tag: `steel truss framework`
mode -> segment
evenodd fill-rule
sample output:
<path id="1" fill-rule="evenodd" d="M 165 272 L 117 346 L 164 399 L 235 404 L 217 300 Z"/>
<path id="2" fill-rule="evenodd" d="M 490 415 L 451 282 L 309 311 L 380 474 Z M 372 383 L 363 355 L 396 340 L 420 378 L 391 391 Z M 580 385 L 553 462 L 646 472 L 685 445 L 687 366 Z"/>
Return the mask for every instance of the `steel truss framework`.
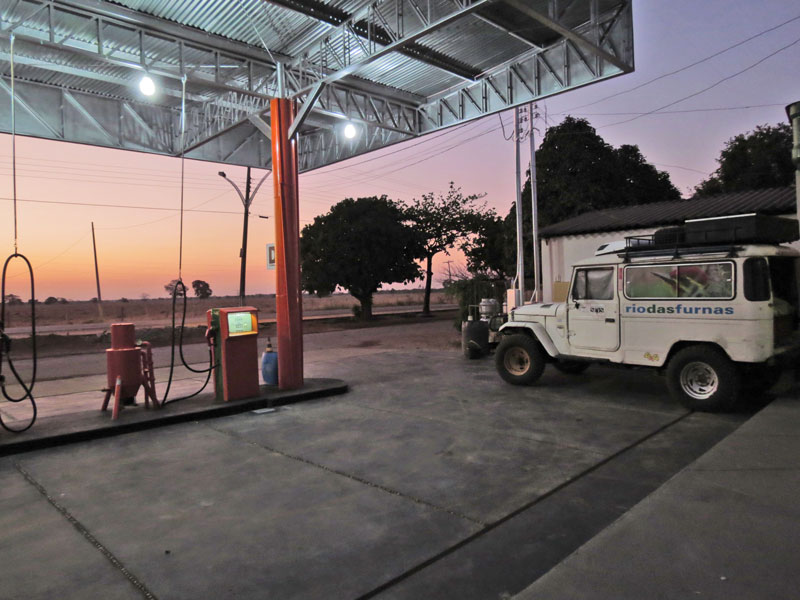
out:
<path id="1" fill-rule="evenodd" d="M 320 0 L 264 0 L 269 4 L 325 23 L 324 32 L 304 41 L 292 57 L 200 31 L 100 0 L 16 0 L 0 11 L 0 60 L 6 61 L 0 85 L 0 129 L 9 131 L 10 94 L 9 45 L 14 35 L 18 132 L 39 137 L 179 156 L 183 147 L 188 157 L 256 167 L 270 166 L 269 100 L 275 96 L 295 98 L 301 108 L 292 131 L 297 133 L 300 170 L 305 171 L 633 70 L 631 0 L 376 0 L 351 15 Z M 435 47 L 467 19 L 505 33 L 525 50 L 498 64 L 480 68 Z M 427 95 L 359 76 L 365 69 L 398 55 L 397 67 L 425 65 L 428 81 L 448 84 Z M 145 71 L 158 81 L 162 94 L 153 102 L 136 92 L 137 80 Z M 181 146 L 180 110 L 181 88 L 185 80 L 187 113 L 186 130 Z M 355 140 L 343 140 L 338 131 L 344 122 L 354 122 L 361 131 Z M 580 18 L 569 20 L 581 7 Z"/>

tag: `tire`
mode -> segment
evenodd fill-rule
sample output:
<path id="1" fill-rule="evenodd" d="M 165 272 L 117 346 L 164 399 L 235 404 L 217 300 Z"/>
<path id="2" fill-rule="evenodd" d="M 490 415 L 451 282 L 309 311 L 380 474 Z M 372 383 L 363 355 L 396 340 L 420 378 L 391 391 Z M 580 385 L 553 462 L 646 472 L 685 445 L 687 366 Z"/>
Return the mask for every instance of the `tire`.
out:
<path id="1" fill-rule="evenodd" d="M 667 385 L 673 398 L 689 409 L 710 412 L 717 412 L 731 409 L 739 399 L 741 377 L 734 363 L 719 350 L 709 346 L 697 345 L 682 349 L 673 356 L 667 367 Z"/>
<path id="2" fill-rule="evenodd" d="M 544 350 L 536 340 L 526 334 L 513 334 L 503 338 L 499 344 L 495 356 L 495 363 L 498 373 L 506 382 L 516 385 L 529 385 L 539 379 L 544 369 L 546 362 Z"/>
<path id="3" fill-rule="evenodd" d="M 589 362 L 573 360 L 558 360 L 553 363 L 553 366 L 562 373 L 570 375 L 577 375 L 583 373 L 590 366 Z"/>

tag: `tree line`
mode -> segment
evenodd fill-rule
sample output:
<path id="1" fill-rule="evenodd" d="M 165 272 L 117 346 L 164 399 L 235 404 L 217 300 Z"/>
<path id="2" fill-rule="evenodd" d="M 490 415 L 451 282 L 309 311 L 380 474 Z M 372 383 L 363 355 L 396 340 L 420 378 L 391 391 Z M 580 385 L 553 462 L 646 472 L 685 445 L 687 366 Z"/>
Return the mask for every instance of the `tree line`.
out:
<path id="1" fill-rule="evenodd" d="M 446 193 L 427 193 L 406 203 L 392 200 L 385 195 L 343 200 L 302 229 L 300 242 L 303 291 L 323 296 L 340 289 L 347 291 L 359 301 L 361 318 L 368 319 L 372 316 L 372 296 L 384 285 L 425 280 L 424 313 L 429 313 L 434 257 L 458 247 L 466 255 L 468 272 L 502 280 L 514 275 L 516 262 L 516 207 L 514 202 L 505 217 L 485 205 L 483 193 L 465 195 L 452 181 Z M 569 116 L 563 122 L 548 129 L 536 154 L 539 226 L 543 227 L 589 211 L 680 199 L 680 195 L 667 174 L 647 162 L 636 145 L 610 146 L 586 120 Z M 728 140 L 720 154 L 716 171 L 695 188 L 695 197 L 754 189 L 793 185 L 795 169 L 791 159 L 792 131 L 787 123 L 763 125 Z M 532 254 L 531 180 L 529 171 L 521 193 L 525 253 Z M 209 284 L 201 279 L 190 282 L 196 297 L 209 298 L 213 292 Z M 526 256 L 526 278 L 533 278 L 532 256 Z M 22 304 L 22 300 L 14 294 L 6 294 L 6 304 Z M 64 298 L 48 297 L 44 304 L 67 303 Z M 177 279 L 163 286 L 172 295 Z"/>
<path id="2" fill-rule="evenodd" d="M 406 203 L 390 200 L 386 195 L 344 199 L 302 229 L 300 242 L 303 291 L 323 296 L 342 288 L 360 301 L 360 318 L 369 319 L 372 314 L 372 296 L 385 284 L 408 283 L 425 278 L 424 313 L 429 313 L 434 257 L 458 246 L 465 254 L 469 273 L 504 279 L 514 274 L 516 262 L 516 203 L 503 218 L 483 202 L 484 194 L 465 195 L 453 182 L 444 194 L 427 193 Z M 637 145 L 612 146 L 606 142 L 586 120 L 569 116 L 560 124 L 548 129 L 536 154 L 539 226 L 543 227 L 589 211 L 681 199 L 681 195 L 666 173 L 648 164 Z M 794 180 L 794 167 L 791 161 L 791 128 L 787 123 L 774 126 L 764 125 L 729 140 L 720 154 L 718 170 L 695 188 L 695 197 L 760 188 L 789 186 Z M 529 171 L 522 193 L 524 249 L 532 255 L 531 181 Z M 533 278 L 532 256 L 526 257 L 526 278 Z"/>

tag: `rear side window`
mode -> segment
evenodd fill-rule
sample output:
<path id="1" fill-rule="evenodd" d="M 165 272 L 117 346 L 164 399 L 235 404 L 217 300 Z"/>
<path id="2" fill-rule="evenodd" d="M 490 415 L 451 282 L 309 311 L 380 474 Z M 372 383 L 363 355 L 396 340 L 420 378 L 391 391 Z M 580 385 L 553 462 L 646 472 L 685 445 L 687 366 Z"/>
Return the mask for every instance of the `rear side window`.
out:
<path id="1" fill-rule="evenodd" d="M 744 287 L 745 298 L 749 301 L 765 301 L 770 300 L 771 296 L 770 283 L 770 272 L 769 267 L 765 258 L 760 258 L 752 257 L 745 260 L 743 267 Z"/>
<path id="2" fill-rule="evenodd" d="M 729 299 L 734 297 L 734 268 L 732 262 L 720 262 L 716 263 L 694 263 L 662 265 L 630 266 L 625 268 L 625 293 L 628 298 L 637 299 L 641 298 L 656 299 L 689 298 L 712 298 Z"/>
<path id="3" fill-rule="evenodd" d="M 613 268 L 600 268 L 596 269 L 580 269 L 576 272 L 572 295 L 572 300 L 586 300 L 590 299 L 601 300 L 610 300 L 614 298 L 614 272 Z"/>
<path id="4" fill-rule="evenodd" d="M 798 306 L 797 269 L 798 265 L 796 259 L 792 257 L 770 257 L 769 262 L 770 276 L 771 284 L 774 300 L 782 300 L 794 306 Z"/>

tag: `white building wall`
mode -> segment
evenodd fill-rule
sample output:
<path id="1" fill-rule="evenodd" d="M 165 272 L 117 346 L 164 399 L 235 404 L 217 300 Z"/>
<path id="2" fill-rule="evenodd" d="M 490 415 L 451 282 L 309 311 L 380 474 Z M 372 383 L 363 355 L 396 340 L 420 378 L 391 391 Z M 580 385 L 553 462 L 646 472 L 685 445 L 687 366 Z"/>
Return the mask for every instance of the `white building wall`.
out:
<path id="1" fill-rule="evenodd" d="M 562 236 L 550 238 L 543 238 L 542 243 L 542 256 L 543 302 L 553 302 L 553 281 L 570 281 L 572 270 L 572 265 L 578 261 L 593 256 L 599 245 L 618 240 L 624 240 L 627 236 L 652 234 L 655 230 L 662 227 L 654 228 Z M 800 242 L 795 242 L 789 245 L 800 250 Z M 781 215 L 788 218 L 797 218 L 794 214 Z"/>
<path id="2" fill-rule="evenodd" d="M 561 236 L 543 239 L 542 252 L 543 302 L 553 302 L 553 282 L 560 281 L 569 281 L 572 273 L 572 265 L 578 261 L 593 256 L 599 245 L 618 240 L 624 240 L 626 236 L 637 235 L 645 235 L 653 233 L 657 228 Z"/>

